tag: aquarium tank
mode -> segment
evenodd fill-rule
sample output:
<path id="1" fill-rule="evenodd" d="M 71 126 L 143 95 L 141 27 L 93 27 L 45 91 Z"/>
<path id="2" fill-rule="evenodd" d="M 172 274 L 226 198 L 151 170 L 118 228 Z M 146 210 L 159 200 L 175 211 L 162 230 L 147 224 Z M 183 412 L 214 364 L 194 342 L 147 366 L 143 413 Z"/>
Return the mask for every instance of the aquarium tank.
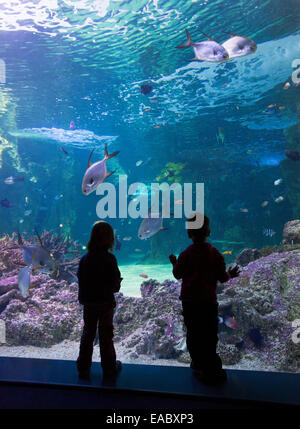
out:
<path id="1" fill-rule="evenodd" d="M 217 286 L 219 309 L 219 352 L 225 368 L 271 371 L 300 372 L 300 9 L 298 0 L 181 0 L 52 0 L 46 1 L 8 0 L 0 5 L 0 356 L 76 360 L 82 328 L 82 309 L 78 302 L 77 266 L 80 258 L 86 251 L 91 229 L 96 221 L 105 220 L 111 224 L 115 233 L 114 251 L 123 279 L 114 315 L 114 340 L 118 359 L 128 363 L 190 366 L 179 296 L 181 283 L 173 277 L 169 254 L 179 255 L 190 243 L 185 227 L 188 210 L 200 208 L 209 217 L 211 233 L 208 240 L 223 256 L 227 265 L 235 263 L 240 266 L 240 276 Z M 159 198 L 155 222 L 144 225 L 152 205 L 152 186 L 181 190 L 182 194 L 170 191 L 170 205 Z M 99 362 L 99 347 L 95 346 L 93 359 Z M 142 204 L 145 209 L 143 218 L 138 214 Z M 89 174 L 88 167 L 95 167 L 96 174 Z M 186 208 L 188 198 L 193 204 Z M 184 192 L 192 186 L 190 195 Z"/>

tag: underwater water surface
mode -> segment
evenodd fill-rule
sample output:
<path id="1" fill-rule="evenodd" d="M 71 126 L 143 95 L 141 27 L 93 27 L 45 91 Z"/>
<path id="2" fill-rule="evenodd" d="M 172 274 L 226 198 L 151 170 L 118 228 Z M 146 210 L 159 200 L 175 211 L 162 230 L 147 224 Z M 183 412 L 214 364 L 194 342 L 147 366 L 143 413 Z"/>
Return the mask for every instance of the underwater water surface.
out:
<path id="1" fill-rule="evenodd" d="M 204 209 L 211 222 L 211 236 L 207 240 L 222 253 L 227 264 L 238 262 L 242 268 L 241 277 L 219 287 L 220 316 L 233 318 L 238 323 L 220 323 L 220 353 L 225 365 L 283 371 L 300 371 L 300 351 L 297 330 L 300 326 L 300 72 L 300 9 L 298 0 L 236 0 L 134 0 L 78 0 L 25 1 L 4 1 L 0 6 L 0 223 L 0 321 L 5 321 L 6 335 L 1 347 L 4 355 L 14 355 L 16 347 L 51 347 L 67 340 L 78 346 L 81 330 L 81 309 L 77 302 L 76 270 L 80 256 L 84 254 L 93 224 L 99 219 L 96 210 L 100 197 L 95 191 L 85 196 L 80 189 L 92 150 L 92 162 L 103 160 L 106 144 L 108 153 L 120 152 L 106 163 L 108 172 L 114 172 L 105 182 L 115 185 L 118 206 L 119 176 L 127 176 L 128 185 L 140 181 L 149 190 L 151 183 L 204 183 Z M 173 276 L 167 255 L 180 253 L 189 243 L 185 228 L 185 219 L 163 219 L 161 227 L 146 241 L 138 236 L 142 218 L 109 218 L 117 238 L 114 252 L 124 278 L 115 315 L 115 339 L 126 359 L 139 362 L 146 357 L 190 364 L 185 346 L 178 285 Z M 187 42 L 186 29 L 196 43 L 207 41 L 206 34 L 220 45 L 234 34 L 252 39 L 258 47 L 254 52 L 220 61 L 191 61 L 195 56 L 192 46 L 182 50 L 175 47 Z M 29 298 L 20 297 L 17 277 L 24 264 L 18 232 L 25 246 L 44 246 L 53 256 L 55 270 L 32 272 Z M 131 202 L 139 194 L 128 197 Z"/>

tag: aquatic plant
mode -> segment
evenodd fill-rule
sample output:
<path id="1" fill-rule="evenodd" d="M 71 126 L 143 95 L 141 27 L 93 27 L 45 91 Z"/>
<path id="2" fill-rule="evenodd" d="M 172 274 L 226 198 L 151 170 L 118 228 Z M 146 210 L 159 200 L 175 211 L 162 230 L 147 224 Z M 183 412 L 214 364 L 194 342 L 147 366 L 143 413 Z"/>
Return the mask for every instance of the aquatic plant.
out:
<path id="1" fill-rule="evenodd" d="M 76 242 L 71 239 L 69 235 L 66 236 L 61 233 L 61 228 L 59 228 L 55 234 L 53 231 L 43 231 L 41 238 L 44 247 L 49 251 L 53 258 L 54 262 L 54 269 L 50 276 L 55 279 L 62 280 L 72 281 L 77 280 L 76 273 L 80 258 L 81 254 L 80 249 L 80 245 Z"/>
<path id="2" fill-rule="evenodd" d="M 182 178 L 181 173 L 184 168 L 187 165 L 183 163 L 168 162 L 165 166 L 161 171 L 157 177 L 157 181 L 160 182 L 173 182 L 171 183 L 177 182 L 181 182 Z"/>
<path id="3" fill-rule="evenodd" d="M 44 230 L 41 236 L 41 241 L 44 248 L 48 250 L 54 262 L 52 272 L 48 274 L 54 279 L 61 280 L 74 281 L 74 277 L 76 280 L 76 272 L 80 257 L 80 247 L 78 243 L 73 241 L 69 235 L 64 237 L 59 228 L 57 232 L 49 231 Z M 20 268 L 24 266 L 22 251 L 16 240 L 16 233 L 11 236 L 6 234 L 0 240 L 0 268 L 2 275 L 9 273 L 13 275 L 17 274 Z M 40 244 L 38 238 L 35 236 L 24 238 L 24 245 L 36 244 Z"/>

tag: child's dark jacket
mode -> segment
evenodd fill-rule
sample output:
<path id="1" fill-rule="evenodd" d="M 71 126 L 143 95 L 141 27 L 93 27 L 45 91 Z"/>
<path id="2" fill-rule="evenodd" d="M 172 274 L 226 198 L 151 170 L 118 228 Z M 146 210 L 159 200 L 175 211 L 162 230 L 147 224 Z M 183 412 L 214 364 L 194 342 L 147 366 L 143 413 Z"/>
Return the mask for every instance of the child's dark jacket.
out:
<path id="1" fill-rule="evenodd" d="M 115 303 L 114 293 L 118 292 L 120 289 L 121 279 L 115 256 L 107 251 L 102 250 L 96 253 L 88 252 L 81 258 L 78 269 L 77 274 L 79 286 L 79 292 L 78 297 L 80 304 L 98 304 L 106 302 L 109 303 Z"/>
<path id="2" fill-rule="evenodd" d="M 224 282 L 228 281 L 230 277 L 226 271 L 226 267 L 224 259 L 217 249 L 213 248 L 209 243 L 203 242 L 205 243 L 193 244 L 191 245 L 179 255 L 177 262 L 173 267 L 173 273 L 176 279 L 182 279 L 182 284 L 180 298 L 183 300 L 189 300 L 198 299 L 211 302 L 216 302 L 217 298 L 216 293 L 217 281 Z"/>

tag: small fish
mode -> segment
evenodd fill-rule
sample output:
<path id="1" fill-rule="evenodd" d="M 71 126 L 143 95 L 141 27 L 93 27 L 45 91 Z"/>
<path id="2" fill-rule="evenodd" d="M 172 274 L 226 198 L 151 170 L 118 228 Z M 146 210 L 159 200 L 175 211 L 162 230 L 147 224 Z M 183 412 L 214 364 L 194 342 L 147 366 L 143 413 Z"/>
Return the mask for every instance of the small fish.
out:
<path id="1" fill-rule="evenodd" d="M 250 211 L 246 208 L 240 208 L 240 212 L 244 213 L 248 213 Z"/>
<path id="2" fill-rule="evenodd" d="M 24 221 L 25 220 L 21 218 L 20 220 L 19 218 L 19 222 L 21 225 Z"/>
<path id="3" fill-rule="evenodd" d="M 281 178 L 274 181 L 274 186 L 278 186 L 279 185 L 283 182 L 283 179 Z"/>
<path id="4" fill-rule="evenodd" d="M 65 148 L 61 147 L 60 146 L 60 150 L 67 155 L 68 155 L 68 152 Z"/>
<path id="5" fill-rule="evenodd" d="M 13 204 L 6 198 L 2 200 L 1 199 L 0 204 L 1 206 L 6 208 L 10 208 L 13 207 Z"/>
<path id="6" fill-rule="evenodd" d="M 278 109 L 277 104 L 272 104 L 268 105 L 267 109 L 262 112 L 268 114 L 273 114 L 278 112 Z"/>
<path id="7" fill-rule="evenodd" d="M 298 151 L 288 150 L 286 150 L 285 153 L 286 156 L 293 161 L 300 161 L 300 155 Z"/>
<path id="8" fill-rule="evenodd" d="M 142 273 L 138 275 L 143 278 L 147 278 L 150 277 L 146 274 Z"/>
<path id="9" fill-rule="evenodd" d="M 152 109 L 149 108 L 145 108 L 144 111 L 150 111 Z"/>
<path id="10" fill-rule="evenodd" d="M 195 55 L 195 58 L 190 61 L 202 61 L 217 62 L 224 61 L 229 59 L 229 55 L 226 49 L 218 43 L 212 39 L 204 33 L 202 33 L 208 40 L 202 42 L 198 42 L 194 43 L 192 40 L 188 30 L 186 28 L 186 34 L 188 41 L 187 43 L 176 46 L 176 48 L 182 49 L 183 48 L 193 47 Z"/>
<path id="11" fill-rule="evenodd" d="M 247 55 L 255 53 L 257 49 L 257 47 L 256 43 L 252 40 L 248 38 L 243 36 L 239 36 L 231 33 L 227 33 L 230 35 L 230 38 L 223 43 L 222 42 L 222 47 L 225 49 L 228 54 L 230 59 Z"/>
<path id="12" fill-rule="evenodd" d="M 63 198 L 63 194 L 58 194 L 54 197 L 54 201 L 55 199 L 56 201 L 62 198 Z"/>
<path id="13" fill-rule="evenodd" d="M 141 84 L 140 92 L 145 95 L 149 94 L 152 90 L 153 89 L 151 85 L 147 84 L 143 84 L 142 86 Z"/>
<path id="14" fill-rule="evenodd" d="M 24 245 L 21 235 L 18 233 L 18 246 L 22 249 L 24 261 L 27 266 L 21 269 L 18 274 L 18 286 L 21 293 L 25 299 L 28 295 L 28 290 L 30 286 L 30 275 L 31 271 L 42 270 L 40 271 L 48 273 L 53 267 L 53 261 L 50 253 L 43 246 L 40 237 L 37 232 L 37 234 L 41 245 Z"/>
<path id="15" fill-rule="evenodd" d="M 159 125 L 155 125 L 154 128 L 157 129 L 161 127 Z"/>
<path id="16" fill-rule="evenodd" d="M 281 111 L 286 109 L 286 107 L 284 106 L 280 106 L 277 108 Z"/>
<path id="17" fill-rule="evenodd" d="M 269 203 L 268 201 L 264 201 L 261 205 L 262 208 L 263 206 L 263 208 L 267 206 Z"/>
<path id="18" fill-rule="evenodd" d="M 90 153 L 88 163 L 88 167 L 84 175 L 82 183 L 82 192 L 84 195 L 88 195 L 96 189 L 103 181 L 114 173 L 114 171 L 110 173 L 107 172 L 107 168 L 106 164 L 107 160 L 108 160 L 117 155 L 120 151 L 116 151 L 108 155 L 107 146 L 105 143 L 105 154 L 103 159 L 91 165 L 91 157 L 94 150 Z"/>
<path id="19" fill-rule="evenodd" d="M 29 210 L 24 211 L 24 215 L 27 216 L 29 216 L 32 212 L 33 211 L 29 209 Z"/>
<path id="20" fill-rule="evenodd" d="M 138 167 L 143 164 L 143 160 L 140 160 L 136 162 L 136 166 Z"/>
<path id="21" fill-rule="evenodd" d="M 283 196 L 279 196 L 279 197 L 275 199 L 275 203 L 280 203 L 284 201 L 284 197 Z"/>
<path id="22" fill-rule="evenodd" d="M 69 126 L 69 127 L 71 130 L 75 130 L 76 129 L 76 125 L 74 121 L 72 120 L 71 119 Z"/>
<path id="23" fill-rule="evenodd" d="M 238 329 L 238 325 L 236 319 L 234 317 L 226 316 L 224 319 L 224 323 L 226 326 L 231 328 L 232 329 Z"/>
<path id="24" fill-rule="evenodd" d="M 150 99 L 150 103 L 156 103 L 158 101 L 156 99 L 152 99 L 151 101 Z"/>
<path id="25" fill-rule="evenodd" d="M 88 248 L 86 246 L 82 246 L 82 250 L 86 250 Z"/>
<path id="26" fill-rule="evenodd" d="M 289 82 L 286 82 L 283 88 L 285 90 L 289 89 L 291 85 Z"/>
<path id="27" fill-rule="evenodd" d="M 123 240 L 125 241 L 129 241 L 133 238 L 130 236 L 128 237 L 124 237 Z"/>
<path id="28" fill-rule="evenodd" d="M 261 333 L 259 328 L 252 328 L 254 329 L 250 329 L 247 334 L 250 339 L 255 345 L 256 347 L 261 348 L 264 344 L 264 338 L 262 334 Z"/>
<path id="29" fill-rule="evenodd" d="M 276 233 L 277 232 L 272 229 L 266 228 L 263 231 L 263 235 L 267 237 L 273 237 Z"/>
<path id="30" fill-rule="evenodd" d="M 174 204 L 182 205 L 180 204 L 184 204 L 184 200 L 178 200 L 174 202 L 176 203 Z"/>
<path id="31" fill-rule="evenodd" d="M 25 198 L 25 205 L 28 205 L 29 203 L 29 199 L 27 195 Z"/>
<path id="32" fill-rule="evenodd" d="M 224 255 L 231 255 L 232 253 L 232 251 L 225 251 L 221 253 Z"/>
<path id="33" fill-rule="evenodd" d="M 142 253 L 143 251 L 141 249 L 137 248 L 133 250 L 137 253 Z"/>
<path id="34" fill-rule="evenodd" d="M 158 214 L 152 214 L 150 217 L 144 218 L 140 225 L 138 232 L 138 238 L 142 240 L 148 239 L 160 231 L 168 229 L 163 227 L 163 219 L 161 214 L 157 213 Z"/>
<path id="35" fill-rule="evenodd" d="M 218 133 L 216 135 L 217 140 L 218 144 L 224 144 L 225 137 L 225 133 L 223 128 L 218 128 Z"/>
<path id="36" fill-rule="evenodd" d="M 4 181 L 5 184 L 10 185 L 15 184 L 13 183 L 24 181 L 24 177 L 18 177 L 11 176 L 7 177 Z"/>

